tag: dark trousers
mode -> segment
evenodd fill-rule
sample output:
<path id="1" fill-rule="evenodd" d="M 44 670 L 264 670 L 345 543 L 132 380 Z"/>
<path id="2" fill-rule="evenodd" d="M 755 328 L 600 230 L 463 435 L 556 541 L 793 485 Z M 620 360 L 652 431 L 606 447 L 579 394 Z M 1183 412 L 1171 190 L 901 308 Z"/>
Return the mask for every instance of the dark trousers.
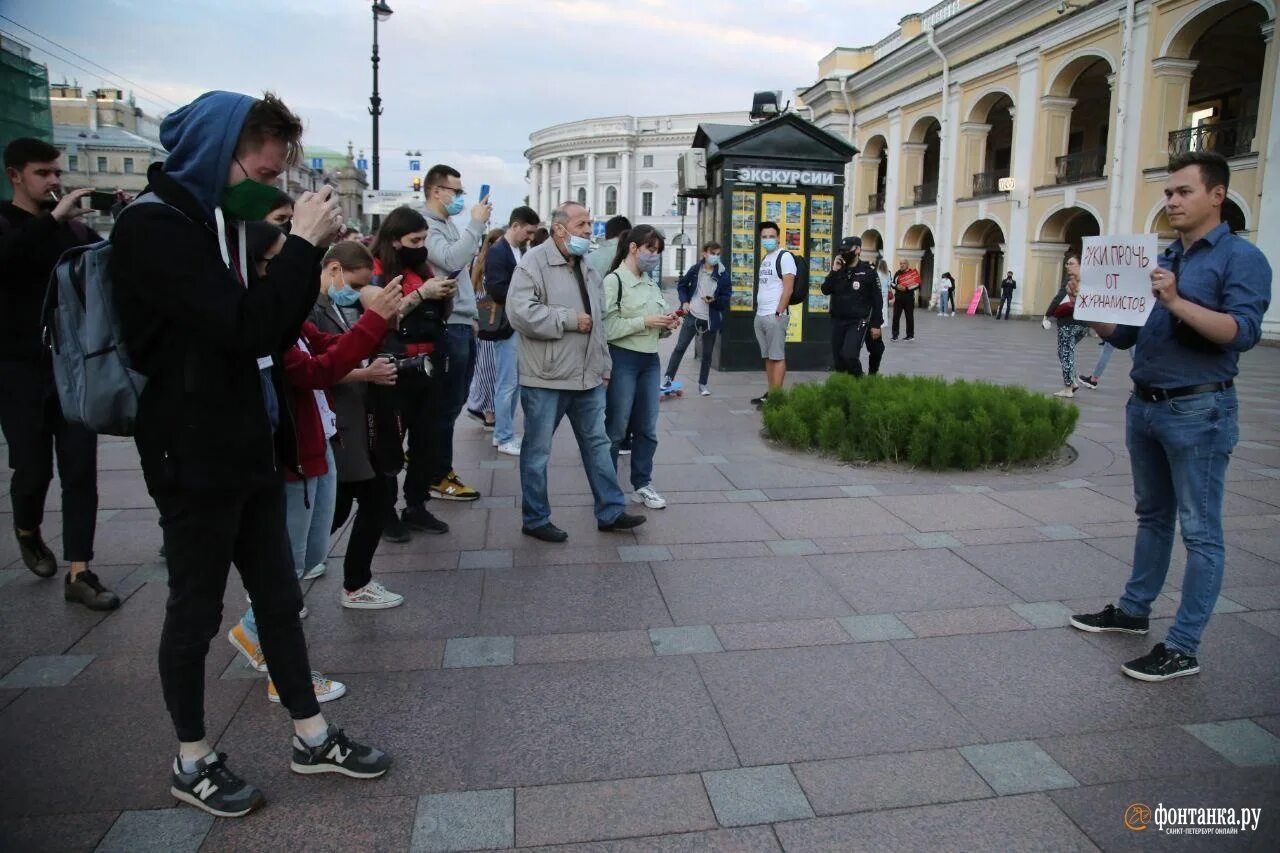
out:
<path id="1" fill-rule="evenodd" d="M 1008 295 L 1002 296 L 996 315 L 996 319 L 1000 319 L 1002 312 L 1005 320 L 1010 319 L 1012 295 Z"/>
<path id="2" fill-rule="evenodd" d="M 831 344 L 832 348 L 833 370 L 859 376 L 863 373 L 860 358 L 861 350 L 865 342 L 869 357 L 869 373 L 873 375 L 877 374 L 885 349 L 884 341 L 870 339 L 868 320 L 845 320 L 833 318 L 831 327 L 832 331 Z"/>
<path id="3" fill-rule="evenodd" d="M 665 373 L 666 378 L 674 379 L 688 347 L 695 337 L 701 337 L 701 358 L 699 374 L 699 385 L 708 384 L 716 336 L 718 332 L 707 330 L 699 336 L 696 326 L 697 321 L 692 317 L 686 317 L 680 331 L 677 343 L 669 358 Z"/>
<path id="4" fill-rule="evenodd" d="M 96 480 L 97 434 L 63 419 L 51 373 L 36 365 L 15 362 L 0 364 L 0 425 L 8 445 L 9 466 L 13 471 L 10 488 L 14 527 L 21 530 L 35 530 L 41 526 L 47 494 L 52 480 L 55 451 L 61 488 L 64 560 L 71 562 L 92 561 L 98 498 Z"/>
<path id="5" fill-rule="evenodd" d="M 900 320 L 905 314 L 906 324 L 906 336 L 910 338 L 914 337 L 914 304 L 915 294 L 913 293 L 895 294 L 893 306 L 892 329 L 892 335 L 895 340 L 899 337 Z"/>
<path id="6" fill-rule="evenodd" d="M 306 642 L 298 615 L 303 603 L 287 532 L 284 487 L 282 482 L 266 487 L 240 492 L 197 493 L 170 491 L 153 494 L 159 512 L 169 576 L 169 594 L 159 648 L 159 666 L 164 697 L 179 740 L 187 743 L 205 738 L 204 713 L 205 660 L 211 639 L 217 634 L 221 623 L 225 588 L 230 565 L 234 563 L 253 602 L 260 644 L 281 701 L 294 720 L 305 719 L 320 713 L 312 685 Z"/>
<path id="7" fill-rule="evenodd" d="M 389 514 L 394 510 L 394 478 L 376 477 L 368 480 L 338 483 L 333 528 L 334 532 L 345 523 L 351 512 L 353 501 L 357 506 L 356 512 L 344 559 L 344 588 L 350 592 L 358 591 L 372 580 L 371 563 Z M 390 491 L 385 486 L 389 480 L 393 487 Z"/>
<path id="8" fill-rule="evenodd" d="M 430 477 L 431 437 L 434 426 L 433 412 L 438 405 L 435 377 L 414 374 L 397 378 L 396 397 L 406 436 L 404 497 L 407 505 L 419 504 L 429 499 L 429 488 L 434 482 Z M 384 483 L 390 494 L 390 510 L 394 511 L 398 488 L 395 477 L 386 477 Z M 442 369 L 437 365 L 434 370 Z"/>
<path id="9" fill-rule="evenodd" d="M 400 398 L 400 408 L 408 436 L 404 496 L 407 505 L 420 504 L 430 499 L 430 488 L 440 482 L 453 468 L 453 448 L 454 426 L 469 394 L 475 363 L 475 338 L 471 325 L 449 324 L 432 357 L 433 373 L 432 378 L 416 377 L 404 384 Z"/>

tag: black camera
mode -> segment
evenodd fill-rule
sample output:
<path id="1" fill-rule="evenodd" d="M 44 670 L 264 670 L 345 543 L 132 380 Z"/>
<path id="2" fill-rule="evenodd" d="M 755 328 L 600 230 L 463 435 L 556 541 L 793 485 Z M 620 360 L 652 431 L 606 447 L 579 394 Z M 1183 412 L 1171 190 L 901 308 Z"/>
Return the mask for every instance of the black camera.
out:
<path id="1" fill-rule="evenodd" d="M 433 372 L 432 364 L 428 355 L 423 354 L 399 358 L 389 353 L 378 357 L 391 360 L 396 370 L 397 379 L 415 375 L 431 376 Z"/>

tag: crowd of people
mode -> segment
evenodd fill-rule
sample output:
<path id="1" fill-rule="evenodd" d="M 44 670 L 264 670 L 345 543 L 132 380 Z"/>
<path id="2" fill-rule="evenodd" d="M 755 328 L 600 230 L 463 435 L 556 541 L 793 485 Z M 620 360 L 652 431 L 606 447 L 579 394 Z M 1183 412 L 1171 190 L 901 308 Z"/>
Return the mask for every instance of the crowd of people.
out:
<path id="1" fill-rule="evenodd" d="M 218 816 L 241 816 L 264 801 L 209 745 L 204 722 L 205 657 L 220 627 L 226 580 L 235 565 L 250 605 L 227 638 L 249 665 L 268 674 L 267 699 L 282 704 L 292 718 L 291 769 L 300 774 L 336 773 L 363 780 L 386 774 L 392 758 L 327 721 L 319 706 L 346 694 L 346 686 L 313 670 L 301 621 L 308 615 L 299 581 L 323 576 L 332 537 L 353 514 L 337 605 L 354 611 L 394 608 L 405 601 L 372 575 L 378 542 L 449 531 L 427 507 L 430 501 L 476 501 L 481 495 L 454 470 L 455 425 L 463 411 L 488 431 L 498 452 L 519 457 L 523 534 L 550 543 L 569 539 L 553 521 L 547 481 L 553 434 L 566 416 L 575 435 L 600 531 L 627 531 L 645 523 L 628 501 L 656 510 L 667 506 L 653 479 L 659 403 L 695 338 L 702 349 L 698 391 L 707 396 L 712 351 L 730 302 L 730 283 L 718 243 L 709 241 L 678 283 L 678 308 L 671 309 L 653 276 L 665 247 L 662 232 L 615 217 L 593 252 L 590 211 L 573 201 L 559 205 L 545 226 L 529 207 L 516 207 L 504 228 L 488 229 L 493 207 L 482 197 L 468 211 L 461 173 L 444 164 L 427 172 L 424 211 L 401 207 L 384 217 L 369 245 L 347 238 L 331 188 L 289 199 L 274 184 L 301 152 L 302 122 L 280 99 L 211 91 L 166 117 L 160 131 L 169 159 L 151 166 L 144 195 L 121 209 L 110 239 L 115 308 L 131 365 L 145 378 L 133 436 L 163 535 L 169 594 L 159 645 L 160 684 L 179 744 L 170 771 L 172 796 Z M 1182 606 L 1167 641 L 1124 671 L 1156 681 L 1199 671 L 1195 653 L 1222 579 L 1222 482 L 1236 434 L 1233 382 L 1238 354 L 1256 344 L 1270 294 L 1270 271 L 1254 246 L 1229 234 L 1219 215 L 1229 176 L 1219 158 L 1199 154 L 1174 168 L 1168 193 L 1170 221 L 1183 237 L 1161 257 L 1152 285 L 1160 304 L 1145 328 L 1094 326 L 1110 347 L 1135 350 L 1128 428 L 1140 519 L 1133 575 L 1118 606 L 1071 619 L 1080 630 L 1146 632 L 1150 604 L 1162 588 L 1178 517 L 1189 554 Z M 14 201 L 0 204 L 0 252 L 10 297 L 0 342 L 0 421 L 9 447 L 14 528 L 24 563 L 41 578 L 57 574 L 58 562 L 40 533 L 55 458 L 62 490 L 65 599 L 99 611 L 121 606 L 92 570 L 97 499 L 95 434 L 63 416 L 42 334 L 45 284 L 64 250 L 101 240 L 78 221 L 83 190 L 62 194 L 55 147 L 20 138 L 3 153 Z M 833 368 L 853 375 L 880 370 L 889 303 L 896 341 L 902 317 L 912 340 L 918 273 L 865 262 L 859 238 L 846 236 L 820 289 L 830 300 Z M 797 257 L 779 245 L 779 226 L 764 221 L 754 327 L 770 391 L 783 387 L 789 314 L 807 295 Z M 1044 317 L 1057 319 L 1065 397 L 1076 385 L 1074 349 L 1086 328 L 1070 312 L 1078 287 L 1078 261 L 1068 260 L 1066 282 Z M 619 485 L 619 456 L 630 450 L 630 496 Z M 661 339 L 678 336 L 664 371 L 658 352 Z M 1006 278 L 1003 311 L 1016 285 Z M 514 431 L 519 405 L 525 434 Z"/>

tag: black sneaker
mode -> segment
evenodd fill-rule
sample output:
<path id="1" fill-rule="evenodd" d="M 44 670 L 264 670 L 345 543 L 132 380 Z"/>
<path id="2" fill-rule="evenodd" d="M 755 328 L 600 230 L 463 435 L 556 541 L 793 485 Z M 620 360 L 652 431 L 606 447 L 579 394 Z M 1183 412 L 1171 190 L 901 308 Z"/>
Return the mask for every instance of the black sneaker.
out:
<path id="1" fill-rule="evenodd" d="M 1079 375 L 1078 380 L 1080 384 L 1092 390 L 1096 390 L 1100 381 L 1095 377 L 1091 375 L 1087 376 L 1083 375 Z"/>
<path id="2" fill-rule="evenodd" d="M 489 426 L 483 412 L 468 408 L 467 407 L 466 412 L 469 417 L 478 422 L 483 426 Z"/>
<path id="3" fill-rule="evenodd" d="M 57 562 L 55 556 L 42 539 L 39 530 L 28 534 L 16 533 L 22 560 L 29 570 L 40 577 L 47 578 L 54 576 L 57 571 Z"/>
<path id="4" fill-rule="evenodd" d="M 189 774 L 182 773 L 179 760 L 175 758 L 172 778 L 171 793 L 175 798 L 219 817 L 242 817 L 265 802 L 262 791 L 242 780 L 225 765 L 226 755 L 219 753 L 210 758 L 197 761 L 197 772 Z"/>
<path id="5" fill-rule="evenodd" d="M 1201 671 L 1196 658 L 1168 648 L 1162 643 L 1157 643 L 1149 654 L 1124 663 L 1121 668 L 1124 674 L 1135 679 L 1150 682 L 1160 682 L 1183 676 L 1195 675 Z"/>
<path id="6" fill-rule="evenodd" d="M 1130 616 L 1112 605 L 1107 605 L 1102 611 L 1092 614 L 1079 614 L 1071 616 L 1069 621 L 1072 626 L 1080 630 L 1093 633 L 1116 632 L 1144 635 L 1148 632 L 1149 622 L 1148 617 L 1136 617 Z"/>
<path id="7" fill-rule="evenodd" d="M 751 399 L 750 402 L 751 404 L 759 407 L 764 405 L 768 398 L 768 392 L 756 398 Z"/>
<path id="8" fill-rule="evenodd" d="M 568 534 L 563 530 L 548 522 L 536 528 L 522 527 L 522 533 L 545 542 L 556 543 L 561 543 L 567 540 Z"/>
<path id="9" fill-rule="evenodd" d="M 645 523 L 647 519 L 644 515 L 631 515 L 623 512 L 611 522 L 607 523 L 598 523 L 598 530 L 608 532 L 620 532 L 630 530 Z"/>
<path id="10" fill-rule="evenodd" d="M 400 519 L 406 527 L 412 530 L 435 534 L 443 534 L 449 531 L 448 524 L 434 516 L 421 504 L 407 506 Z"/>
<path id="11" fill-rule="evenodd" d="M 411 539 L 411 534 L 400 518 L 393 510 L 384 525 L 382 536 L 382 540 L 392 543 L 408 543 Z"/>
<path id="12" fill-rule="evenodd" d="M 380 750 L 358 744 L 347 737 L 341 729 L 331 724 L 328 729 L 328 736 L 322 745 L 308 748 L 296 734 L 293 739 L 291 770 L 300 774 L 339 773 L 353 778 L 370 779 L 379 777 L 386 773 L 391 764 L 391 758 Z"/>
<path id="13" fill-rule="evenodd" d="M 80 572 L 73 581 L 69 573 L 66 578 L 64 590 L 64 599 L 69 602 L 80 603 L 92 610 L 101 611 L 113 610 L 119 607 L 121 601 L 117 595 L 104 587 L 93 572 L 87 569 Z"/>

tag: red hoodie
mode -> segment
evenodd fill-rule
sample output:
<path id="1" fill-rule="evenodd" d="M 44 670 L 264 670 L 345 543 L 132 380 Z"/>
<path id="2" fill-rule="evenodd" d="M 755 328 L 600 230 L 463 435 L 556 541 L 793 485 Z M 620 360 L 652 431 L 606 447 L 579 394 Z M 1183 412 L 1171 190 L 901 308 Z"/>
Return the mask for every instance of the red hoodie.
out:
<path id="1" fill-rule="evenodd" d="M 402 276 L 401 287 L 404 296 L 410 295 L 424 284 L 424 279 L 411 269 L 403 269 L 400 274 Z M 407 343 L 403 345 L 405 356 L 411 356 L 434 353 L 434 343 Z M 392 278 L 384 275 L 382 263 L 379 259 L 375 258 L 373 268 L 375 277 L 382 279 L 384 285 Z"/>
<path id="2" fill-rule="evenodd" d="M 388 329 L 387 321 L 373 311 L 365 311 L 353 328 L 342 334 L 323 333 L 312 322 L 303 322 L 301 336 L 308 350 L 296 345 L 285 353 L 283 367 L 290 389 L 297 435 L 298 462 L 304 476 L 309 478 L 327 473 L 324 429 L 314 392 L 318 390 L 325 393 L 331 407 L 332 401 L 327 390 L 377 352 Z M 298 480 L 297 475 L 290 471 L 285 473 L 288 480 Z"/>

